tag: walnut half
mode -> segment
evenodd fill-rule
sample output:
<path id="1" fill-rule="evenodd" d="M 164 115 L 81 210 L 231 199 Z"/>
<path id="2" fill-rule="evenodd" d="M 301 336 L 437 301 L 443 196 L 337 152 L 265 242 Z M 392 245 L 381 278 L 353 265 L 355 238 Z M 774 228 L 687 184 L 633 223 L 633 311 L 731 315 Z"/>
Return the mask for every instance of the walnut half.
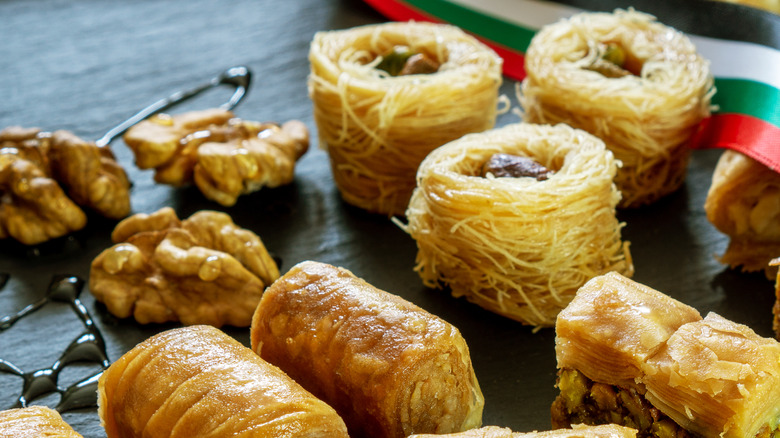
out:
<path id="1" fill-rule="evenodd" d="M 85 141 L 67 131 L 43 132 L 36 128 L 24 128 L 13 126 L 0 131 L 0 238 L 11 237 L 27 245 L 38 244 L 83 228 L 86 224 L 86 216 L 80 207 L 87 207 L 110 219 L 121 219 L 130 213 L 129 181 L 124 171 L 115 160 L 110 150 Z"/>
<path id="2" fill-rule="evenodd" d="M 154 168 L 156 182 L 178 186 L 194 183 L 207 198 L 225 206 L 233 206 L 237 201 L 238 196 L 258 190 L 264 186 L 274 187 L 290 183 L 293 178 L 295 162 L 307 151 L 309 144 L 309 135 L 306 126 L 301 122 L 293 120 L 281 125 L 248 121 L 235 118 L 232 112 L 218 108 L 175 115 L 158 114 L 132 127 L 124 136 L 124 141 L 134 152 L 137 165 L 142 169 Z"/>
<path id="3" fill-rule="evenodd" d="M 201 211 L 180 222 L 173 209 L 167 207 L 151 214 L 136 214 L 119 223 L 112 234 L 115 245 L 101 253 L 92 263 L 89 283 L 91 292 L 97 300 L 105 303 L 110 312 L 120 318 L 134 317 L 141 324 L 180 321 L 186 325 L 198 324 L 248 326 L 265 287 L 279 277 L 278 268 L 258 236 L 251 231 L 239 228 L 227 214 L 213 211 Z"/>

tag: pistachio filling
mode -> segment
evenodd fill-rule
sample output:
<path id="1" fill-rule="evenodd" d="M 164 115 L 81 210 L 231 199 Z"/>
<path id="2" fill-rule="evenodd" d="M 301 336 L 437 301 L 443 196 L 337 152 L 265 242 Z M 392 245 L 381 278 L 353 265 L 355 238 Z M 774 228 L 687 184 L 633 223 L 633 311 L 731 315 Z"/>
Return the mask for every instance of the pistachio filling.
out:
<path id="1" fill-rule="evenodd" d="M 376 68 L 387 72 L 392 76 L 400 76 L 416 74 L 429 74 L 437 72 L 440 66 L 438 62 L 425 54 L 420 52 L 415 52 L 406 46 L 395 46 L 392 50 L 382 55 L 382 60 L 377 64 Z"/>
<path id="2" fill-rule="evenodd" d="M 553 403 L 551 409 L 553 428 L 568 428 L 572 424 L 584 424 L 595 425 L 612 423 L 637 429 L 637 438 L 695 438 L 693 434 L 684 429 L 667 416 L 651 405 L 637 389 L 610 385 L 592 381 L 578 371 L 570 369 L 561 369 L 558 374 L 557 386 L 560 390 L 560 394 Z M 754 438 L 780 438 L 780 423 L 776 421 L 761 428 Z"/>
<path id="3" fill-rule="evenodd" d="M 618 42 L 608 42 L 600 43 L 597 47 L 599 54 L 593 62 L 585 68 L 589 70 L 597 72 L 609 78 L 617 78 L 631 75 L 640 76 L 642 68 L 642 62 Z"/>

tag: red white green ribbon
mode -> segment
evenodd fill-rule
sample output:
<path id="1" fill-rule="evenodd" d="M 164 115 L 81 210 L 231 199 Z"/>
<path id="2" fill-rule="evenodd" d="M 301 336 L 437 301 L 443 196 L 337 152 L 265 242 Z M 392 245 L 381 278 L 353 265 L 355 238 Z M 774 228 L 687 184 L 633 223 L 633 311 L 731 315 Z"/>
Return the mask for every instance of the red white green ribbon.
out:
<path id="1" fill-rule="evenodd" d="M 534 0 L 364 0 L 389 19 L 400 21 L 408 20 L 442 22 L 453 24 L 473 34 L 490 46 L 504 59 L 504 74 L 519 81 L 524 77 L 524 53 L 536 31 L 543 26 L 587 9 L 609 10 L 631 6 L 656 15 L 661 22 L 667 23 L 679 21 L 684 25 L 686 12 L 693 17 L 694 28 L 685 29 L 701 54 L 710 60 L 717 90 L 713 103 L 719 108 L 713 116 L 705 120 L 693 146 L 699 148 L 727 148 L 739 151 L 780 172 L 780 44 L 770 36 L 780 34 L 780 18 L 769 13 L 750 9 L 738 5 L 691 0 L 685 2 L 652 0 L 635 0 L 629 3 L 619 0 L 599 0 L 595 1 L 561 0 L 554 2 Z M 745 26 L 729 22 L 696 19 L 713 11 L 725 11 L 722 16 L 754 21 Z M 737 28 L 734 36 L 723 30 Z M 773 30 L 768 32 L 758 24 Z"/>

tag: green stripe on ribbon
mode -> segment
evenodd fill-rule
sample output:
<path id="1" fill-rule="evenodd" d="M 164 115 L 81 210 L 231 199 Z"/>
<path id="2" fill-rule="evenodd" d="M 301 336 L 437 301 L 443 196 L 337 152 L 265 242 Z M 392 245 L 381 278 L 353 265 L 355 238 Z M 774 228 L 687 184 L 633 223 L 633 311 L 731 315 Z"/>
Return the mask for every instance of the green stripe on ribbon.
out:
<path id="1" fill-rule="evenodd" d="M 515 25 L 489 15 L 466 8 L 457 4 L 442 0 L 408 0 L 404 2 L 441 20 L 454 24 L 465 30 L 510 48 L 525 53 L 536 31 Z"/>
<path id="2" fill-rule="evenodd" d="M 780 90 L 764 83 L 745 79 L 723 78 L 715 78 L 715 84 L 717 91 L 713 99 L 713 103 L 719 106 L 718 113 L 736 113 L 749 115 L 766 121 L 780 128 L 780 108 L 777 104 L 780 100 Z"/>
<path id="3" fill-rule="evenodd" d="M 401 2 L 412 6 L 445 22 L 451 23 L 468 31 L 520 53 L 525 53 L 536 31 L 460 5 L 446 0 L 405 0 Z M 750 115 L 780 127 L 780 106 L 776 104 L 780 101 L 780 90 L 767 84 L 746 79 L 728 78 L 715 78 L 717 92 L 713 99 L 713 103 L 719 106 L 719 113 L 734 113 Z"/>

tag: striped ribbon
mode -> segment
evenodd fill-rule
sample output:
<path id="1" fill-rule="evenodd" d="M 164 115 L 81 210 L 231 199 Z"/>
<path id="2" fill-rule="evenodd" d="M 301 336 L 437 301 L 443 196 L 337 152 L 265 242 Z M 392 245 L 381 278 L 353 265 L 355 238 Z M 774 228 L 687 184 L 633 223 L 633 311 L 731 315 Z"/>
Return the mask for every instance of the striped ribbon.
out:
<path id="1" fill-rule="evenodd" d="M 536 31 L 543 26 L 583 11 L 607 11 L 631 7 L 656 16 L 659 21 L 687 33 L 701 54 L 710 61 L 717 91 L 712 103 L 719 109 L 703 122 L 692 146 L 698 148 L 727 148 L 740 151 L 780 173 L 780 16 L 741 5 L 703 0 L 561 0 L 555 2 L 534 0 L 364 0 L 389 19 L 400 21 L 412 20 L 450 23 L 472 33 L 494 49 L 504 60 L 504 73 L 513 79 L 522 80 L 524 76 L 524 53 Z"/>

